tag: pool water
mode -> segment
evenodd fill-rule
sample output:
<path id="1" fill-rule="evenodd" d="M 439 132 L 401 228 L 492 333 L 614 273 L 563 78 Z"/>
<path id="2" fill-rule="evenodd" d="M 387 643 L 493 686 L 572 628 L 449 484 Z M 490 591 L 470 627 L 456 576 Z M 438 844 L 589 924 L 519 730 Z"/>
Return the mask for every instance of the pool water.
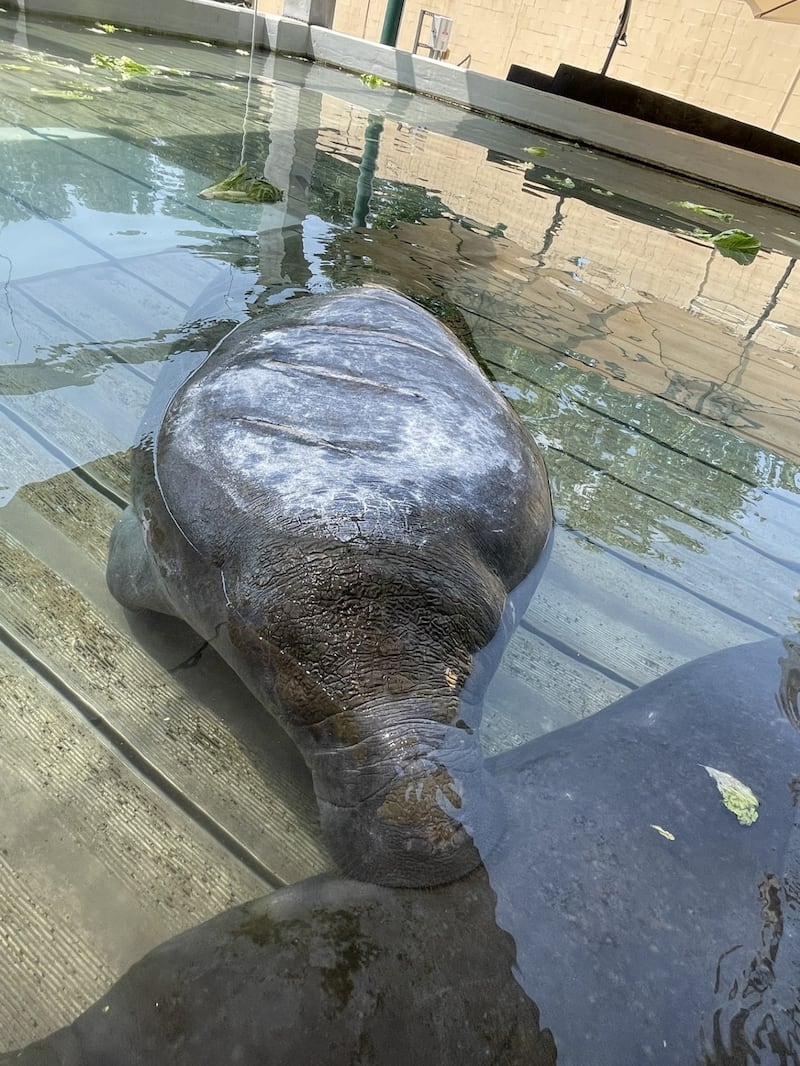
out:
<path id="1" fill-rule="evenodd" d="M 329 867 L 302 765 L 278 730 L 265 736 L 249 697 L 193 635 L 168 623 L 137 624 L 112 602 L 102 580 L 108 533 L 127 498 L 128 452 L 163 361 L 206 349 L 235 324 L 293 293 L 383 281 L 424 302 L 460 334 L 531 428 L 545 455 L 558 522 L 544 578 L 490 688 L 482 736 L 487 753 L 498 753 L 587 715 L 700 654 L 800 629 L 800 218 L 792 213 L 387 87 L 370 88 L 352 75 L 287 58 L 247 54 L 218 47 L 42 21 L 0 14 L 0 489 L 2 666 L 8 731 L 0 756 L 16 815 L 0 828 L 0 873 L 7 887 L 11 985 L 0 1001 L 0 1048 L 18 1046 L 72 1017 L 149 946 L 236 901 Z M 276 204 L 236 204 L 197 196 L 245 161 L 284 192 Z M 758 235 L 763 249 L 751 263 L 726 257 L 699 234 L 733 227 Z M 93 56 L 131 57 L 155 70 L 126 76 Z M 53 950 L 42 954 L 39 930 L 59 925 Z"/>

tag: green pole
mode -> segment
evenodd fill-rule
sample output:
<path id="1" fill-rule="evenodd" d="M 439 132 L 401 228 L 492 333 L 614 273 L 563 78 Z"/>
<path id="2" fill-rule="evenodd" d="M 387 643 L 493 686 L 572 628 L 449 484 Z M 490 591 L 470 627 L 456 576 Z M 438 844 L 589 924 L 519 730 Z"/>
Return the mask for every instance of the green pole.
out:
<path id="1" fill-rule="evenodd" d="M 404 0 L 388 0 L 384 22 L 380 40 L 381 44 L 392 46 L 396 45 L 397 38 L 404 5 Z"/>

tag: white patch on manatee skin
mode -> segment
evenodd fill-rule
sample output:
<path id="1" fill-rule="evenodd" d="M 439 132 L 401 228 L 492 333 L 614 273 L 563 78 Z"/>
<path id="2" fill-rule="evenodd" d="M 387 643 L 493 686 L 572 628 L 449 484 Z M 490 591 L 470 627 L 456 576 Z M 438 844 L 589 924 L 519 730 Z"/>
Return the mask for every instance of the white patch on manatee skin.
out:
<path id="1" fill-rule="evenodd" d="M 168 411 L 169 436 L 160 438 L 157 460 L 162 487 L 171 500 L 181 500 L 181 486 L 187 478 L 201 478 L 208 487 L 204 495 L 221 501 L 203 516 L 182 513 L 178 501 L 175 518 L 194 539 L 196 522 L 225 525 L 225 512 L 249 513 L 256 499 L 279 526 L 282 516 L 341 539 L 408 529 L 416 514 L 434 502 L 442 514 L 468 507 L 480 511 L 487 499 L 504 500 L 502 509 L 514 507 L 513 484 L 523 464 L 518 433 L 509 433 L 511 418 L 506 402 L 445 330 L 432 319 L 409 331 L 432 335 L 409 338 L 407 324 L 427 314 L 412 305 L 402 306 L 399 322 L 382 321 L 379 328 L 309 322 L 276 328 L 244 334 L 240 343 L 235 330 L 178 394 Z"/>

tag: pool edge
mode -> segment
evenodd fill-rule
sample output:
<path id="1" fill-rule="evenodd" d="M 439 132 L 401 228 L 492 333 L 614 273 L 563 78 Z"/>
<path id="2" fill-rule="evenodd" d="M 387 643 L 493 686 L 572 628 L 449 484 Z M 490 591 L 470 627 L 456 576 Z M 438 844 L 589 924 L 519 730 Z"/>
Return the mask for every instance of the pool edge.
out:
<path id="1" fill-rule="evenodd" d="M 501 79 L 295 20 L 268 14 L 258 14 L 255 40 L 261 50 L 302 57 L 353 72 L 374 74 L 401 88 L 571 140 L 654 167 L 796 210 L 800 209 L 800 167 L 565 98 Z M 249 47 L 253 28 L 252 10 L 210 0 L 140 0 L 134 15 L 125 0 L 10 0 L 9 9 L 23 15 L 42 15 L 82 21 L 107 20 L 139 30 Z"/>

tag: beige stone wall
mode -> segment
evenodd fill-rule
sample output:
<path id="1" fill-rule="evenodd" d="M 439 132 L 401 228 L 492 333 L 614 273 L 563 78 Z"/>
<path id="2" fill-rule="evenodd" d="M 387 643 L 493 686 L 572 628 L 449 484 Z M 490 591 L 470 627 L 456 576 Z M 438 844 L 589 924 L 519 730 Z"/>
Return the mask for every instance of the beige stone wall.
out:
<path id="1" fill-rule="evenodd" d="M 800 27 L 754 19 L 745 0 L 674 0 L 668 5 L 661 0 L 633 0 L 627 48 L 617 48 L 608 74 L 800 140 Z M 454 18 L 449 61 L 457 64 L 469 56 L 471 69 L 504 78 L 511 63 L 519 63 L 552 74 L 561 61 L 599 71 L 609 49 L 623 0 L 460 0 L 429 0 L 437 12 Z M 377 41 L 380 36 L 387 0 L 337 0 L 334 30 Z M 398 42 L 398 47 L 410 50 L 421 6 L 416 0 L 406 0 Z M 283 0 L 258 0 L 261 9 L 280 12 Z"/>

